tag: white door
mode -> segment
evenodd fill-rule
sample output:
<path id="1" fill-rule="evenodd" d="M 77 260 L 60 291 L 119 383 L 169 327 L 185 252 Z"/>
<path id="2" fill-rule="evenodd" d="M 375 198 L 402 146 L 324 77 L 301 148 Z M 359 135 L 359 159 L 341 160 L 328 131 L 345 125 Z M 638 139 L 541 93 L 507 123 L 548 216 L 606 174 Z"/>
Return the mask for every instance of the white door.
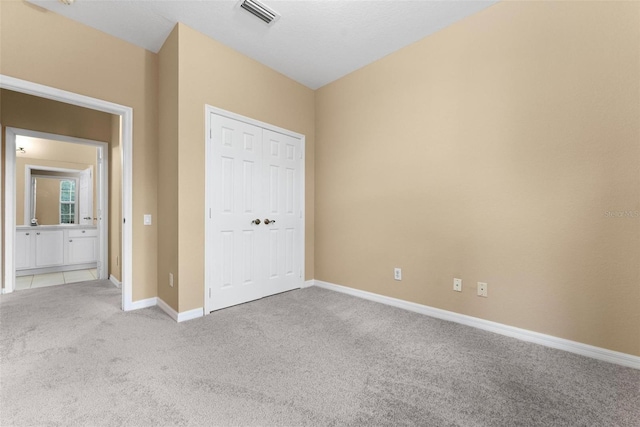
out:
<path id="1" fill-rule="evenodd" d="M 301 258 L 302 252 L 299 247 L 300 237 L 299 233 L 303 233 L 301 216 L 302 208 L 302 190 L 300 186 L 302 182 L 301 153 L 300 141 L 295 138 L 265 129 L 263 133 L 263 163 L 262 180 L 264 188 L 262 193 L 264 217 L 267 228 L 265 250 L 262 255 L 266 284 L 266 293 L 270 295 L 301 287 Z"/>
<path id="2" fill-rule="evenodd" d="M 93 225 L 93 188 L 92 169 L 88 168 L 80 173 L 79 186 L 79 195 L 78 199 L 79 205 L 79 223 L 85 225 Z"/>
<path id="3" fill-rule="evenodd" d="M 208 160 L 207 164 L 209 212 L 207 245 L 208 311 L 216 310 L 300 287 L 303 281 L 301 273 L 303 231 L 302 226 L 302 142 L 298 139 L 269 131 L 261 127 L 211 113 L 210 119 L 211 134 Z"/>

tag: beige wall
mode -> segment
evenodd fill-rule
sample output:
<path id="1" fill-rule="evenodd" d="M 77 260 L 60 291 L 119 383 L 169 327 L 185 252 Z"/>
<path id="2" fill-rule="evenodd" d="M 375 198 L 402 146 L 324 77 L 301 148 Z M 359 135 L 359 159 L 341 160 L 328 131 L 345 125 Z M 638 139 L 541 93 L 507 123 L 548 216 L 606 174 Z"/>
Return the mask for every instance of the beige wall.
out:
<path id="1" fill-rule="evenodd" d="M 39 218 L 39 223 L 44 225 L 59 224 L 59 216 L 57 211 L 57 207 L 59 203 L 59 180 L 54 178 L 43 178 L 38 178 L 38 201 L 36 211 L 36 217 Z"/>
<path id="2" fill-rule="evenodd" d="M 369 291 L 640 356 L 640 173 L 640 3 L 523 2 L 498 4 L 316 91 L 316 279 Z M 488 299 L 475 296 L 477 281 L 488 281 Z M 463 278 L 463 293 L 452 292 L 452 278 Z M 403 281 L 393 281 L 393 267 L 403 267 Z M 623 210 L 631 215 L 618 217 Z"/>
<path id="3" fill-rule="evenodd" d="M 0 73 L 7 75 L 88 96 L 128 106 L 133 108 L 133 219 L 133 295 L 133 301 L 157 296 L 157 223 L 151 226 L 142 226 L 143 215 L 147 213 L 157 217 L 157 170 L 158 104 L 157 100 L 158 72 L 157 55 L 101 32 L 24 2 L 2 2 L 0 4 L 0 37 L 2 44 L 0 55 Z M 106 126 L 107 136 L 111 136 L 111 121 Z"/>
<path id="4" fill-rule="evenodd" d="M 0 111 L 0 117 L 3 126 L 9 126 L 18 128 L 107 142 L 111 140 L 110 125 L 112 115 L 76 106 L 12 91 L 1 88 L 0 92 L 2 101 Z M 5 34 L 4 28 L 0 34 L 3 38 L 0 58 L 4 58 L 5 45 L 9 43 L 4 40 Z M 4 2 L 0 7 L 5 8 Z"/>
<path id="5" fill-rule="evenodd" d="M 314 150 L 314 95 L 313 91 L 184 25 L 178 24 L 179 73 L 178 77 L 179 97 L 177 190 L 178 204 L 178 228 L 179 312 L 204 306 L 204 179 L 205 173 L 203 131 L 205 127 L 204 105 L 207 104 L 306 135 L 306 278 L 313 278 L 314 212 L 313 202 Z M 168 280 L 159 280 L 159 287 L 168 286 Z"/>
<path id="6" fill-rule="evenodd" d="M 178 309 L 178 290 L 180 279 L 178 272 L 178 122 L 179 115 L 178 104 L 178 67 L 179 63 L 178 54 L 178 26 L 176 26 L 163 45 L 159 53 L 159 100 L 160 108 L 159 168 L 158 185 L 160 190 L 158 196 L 158 225 L 159 229 L 158 242 L 158 296 L 177 311 Z M 174 287 L 169 286 L 169 273 L 174 274 Z"/>

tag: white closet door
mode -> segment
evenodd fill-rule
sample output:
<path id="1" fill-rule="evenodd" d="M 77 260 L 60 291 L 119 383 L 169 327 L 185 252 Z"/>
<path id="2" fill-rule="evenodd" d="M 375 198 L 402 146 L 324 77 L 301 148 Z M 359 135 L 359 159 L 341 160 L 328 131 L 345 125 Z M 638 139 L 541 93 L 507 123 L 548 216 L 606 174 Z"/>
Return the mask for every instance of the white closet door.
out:
<path id="1" fill-rule="evenodd" d="M 209 206 L 211 210 L 208 220 L 207 259 L 209 298 L 207 306 L 210 311 L 231 306 L 300 287 L 303 281 L 301 274 L 303 232 L 302 227 L 302 155 L 301 140 L 213 113 L 210 118 L 211 136 L 207 166 Z"/>
<path id="2" fill-rule="evenodd" d="M 267 293 L 270 295 L 301 287 L 301 245 L 302 221 L 301 214 L 302 210 L 301 167 L 301 152 L 300 141 L 292 137 L 264 129 L 263 134 L 263 201 L 267 231 L 263 258 Z"/>
<path id="3" fill-rule="evenodd" d="M 207 242 L 212 250 L 212 277 L 211 290 L 212 310 L 218 309 L 261 298 L 265 295 L 264 285 L 260 279 L 259 255 L 261 244 L 260 224 L 256 224 L 255 220 L 259 218 L 261 185 L 260 178 L 262 138 L 262 129 L 245 123 L 214 115 L 212 121 L 213 164 L 207 166 L 212 168 L 214 177 L 211 197 L 212 203 L 211 219 L 213 228 L 213 241 Z"/>

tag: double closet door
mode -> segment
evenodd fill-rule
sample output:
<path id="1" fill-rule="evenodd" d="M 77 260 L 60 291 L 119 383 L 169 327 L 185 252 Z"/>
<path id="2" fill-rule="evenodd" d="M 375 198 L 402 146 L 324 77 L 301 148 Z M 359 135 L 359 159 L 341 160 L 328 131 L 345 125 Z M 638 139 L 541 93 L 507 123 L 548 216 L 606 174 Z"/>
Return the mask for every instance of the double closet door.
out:
<path id="1" fill-rule="evenodd" d="M 209 118 L 210 132 L 207 150 L 207 195 L 208 205 L 206 295 L 208 312 L 298 288 L 303 284 L 302 270 L 304 237 L 303 218 L 304 189 L 303 144 L 301 139 L 241 121 L 212 113 Z"/>

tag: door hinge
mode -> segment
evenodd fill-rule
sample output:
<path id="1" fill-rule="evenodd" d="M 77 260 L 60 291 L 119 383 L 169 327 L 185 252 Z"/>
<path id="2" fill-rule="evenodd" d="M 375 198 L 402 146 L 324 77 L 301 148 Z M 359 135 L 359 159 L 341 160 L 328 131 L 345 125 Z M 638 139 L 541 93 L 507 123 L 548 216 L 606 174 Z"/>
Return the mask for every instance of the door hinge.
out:
<path id="1" fill-rule="evenodd" d="M 209 288 L 209 298 L 211 298 L 211 288 Z"/>
<path id="2" fill-rule="evenodd" d="M 212 212 L 210 207 L 209 209 L 209 216 L 210 220 L 212 216 Z"/>

